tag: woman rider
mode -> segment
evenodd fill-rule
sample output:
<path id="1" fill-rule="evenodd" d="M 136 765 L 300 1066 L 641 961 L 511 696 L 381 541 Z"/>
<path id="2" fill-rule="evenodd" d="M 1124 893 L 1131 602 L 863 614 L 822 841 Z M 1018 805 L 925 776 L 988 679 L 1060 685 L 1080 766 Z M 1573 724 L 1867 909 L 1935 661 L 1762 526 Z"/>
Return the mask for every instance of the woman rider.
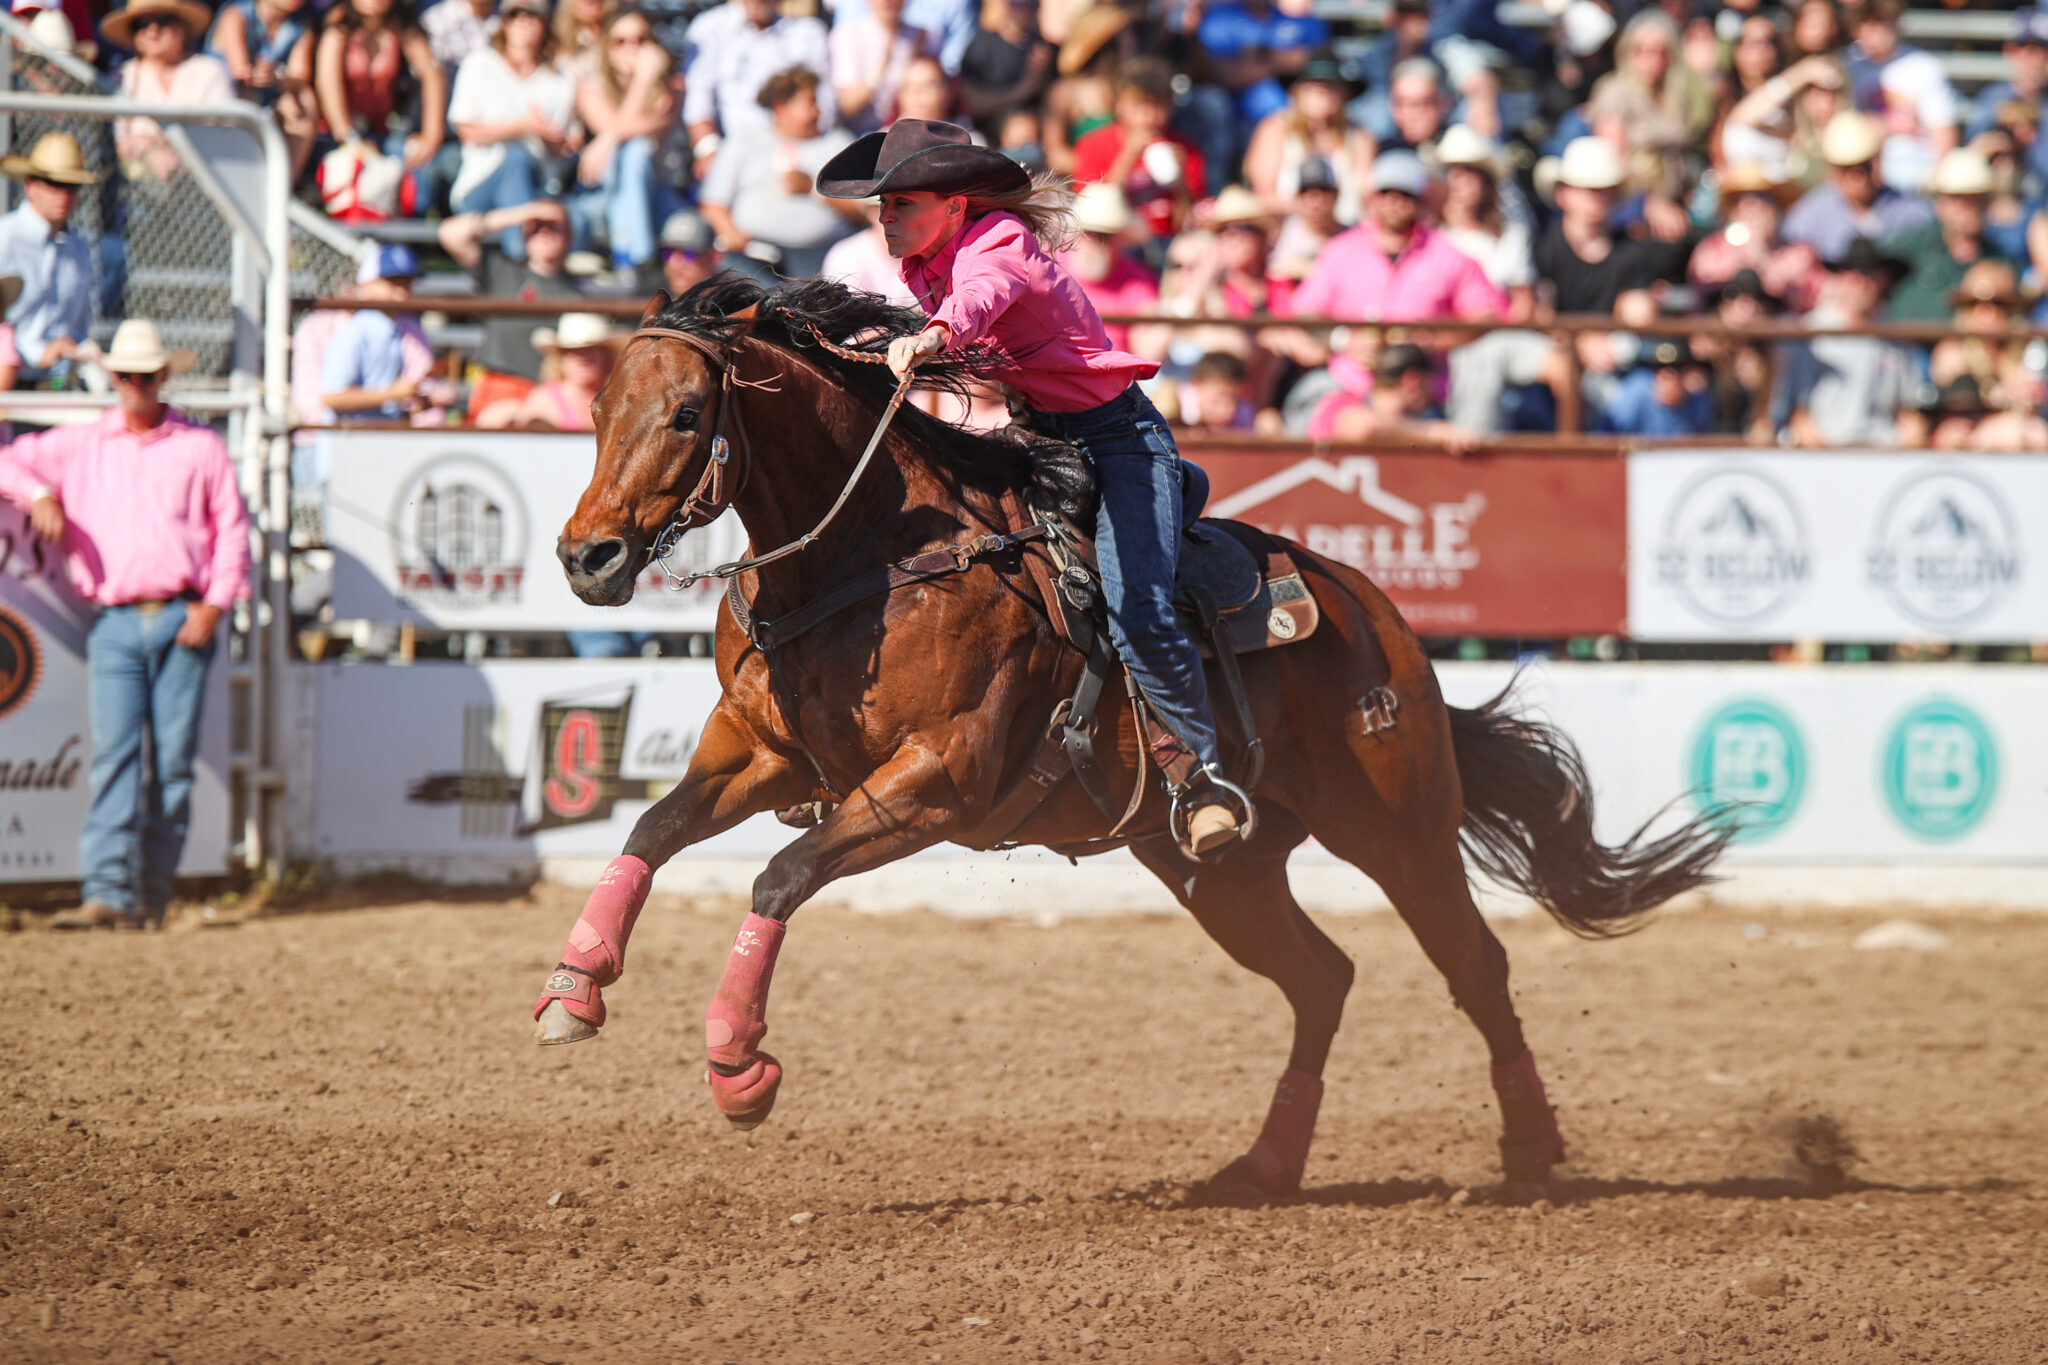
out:
<path id="1" fill-rule="evenodd" d="M 1207 499 L 1207 476 L 1181 459 L 1166 423 L 1134 381 L 1154 375 L 1157 365 L 1109 346 L 1103 325 L 1077 281 L 1050 255 L 1071 235 L 1070 197 L 1060 179 L 1037 180 L 1000 152 L 972 145 L 966 129 L 944 122 L 905 119 L 853 142 L 819 171 L 818 193 L 833 198 L 881 198 L 880 225 L 905 282 L 930 320 L 923 332 L 891 342 L 888 364 L 900 378 L 930 355 L 983 342 L 1006 358 L 993 375 L 1019 392 L 1039 414 L 1036 426 L 1089 452 L 1101 491 L 1095 538 L 1112 635 L 1127 666 L 1157 713 L 1200 765 L 1181 795 L 1188 813 L 1186 845 L 1197 856 L 1215 851 L 1238 837 L 1239 818 L 1213 780 L 1222 774 L 1199 651 L 1176 621 L 1172 604 L 1179 540 Z"/>

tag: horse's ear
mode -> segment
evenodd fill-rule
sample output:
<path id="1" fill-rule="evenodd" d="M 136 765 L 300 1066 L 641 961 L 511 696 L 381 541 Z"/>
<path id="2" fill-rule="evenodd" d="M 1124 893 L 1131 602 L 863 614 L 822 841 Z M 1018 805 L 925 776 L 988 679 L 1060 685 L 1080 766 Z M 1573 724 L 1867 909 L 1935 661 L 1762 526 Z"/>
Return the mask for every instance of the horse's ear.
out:
<path id="1" fill-rule="evenodd" d="M 672 300 L 666 290 L 658 290 L 648 304 L 640 317 L 640 326 L 650 325 L 658 315 L 669 306 Z"/>
<path id="2" fill-rule="evenodd" d="M 728 314 L 729 319 L 737 321 L 752 321 L 757 318 L 759 305 L 757 302 L 735 312 Z"/>

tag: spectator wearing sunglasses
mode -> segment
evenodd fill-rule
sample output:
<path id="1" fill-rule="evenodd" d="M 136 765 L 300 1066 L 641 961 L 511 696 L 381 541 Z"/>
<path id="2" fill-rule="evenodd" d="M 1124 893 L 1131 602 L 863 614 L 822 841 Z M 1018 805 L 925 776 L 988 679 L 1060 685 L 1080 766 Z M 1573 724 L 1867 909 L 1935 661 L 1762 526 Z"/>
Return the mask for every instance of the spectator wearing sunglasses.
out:
<path id="1" fill-rule="evenodd" d="M 660 234 L 659 248 L 664 288 L 673 296 L 678 296 L 719 272 L 723 265 L 722 257 L 716 246 L 714 232 L 701 216 L 691 210 L 680 210 L 667 217 Z"/>

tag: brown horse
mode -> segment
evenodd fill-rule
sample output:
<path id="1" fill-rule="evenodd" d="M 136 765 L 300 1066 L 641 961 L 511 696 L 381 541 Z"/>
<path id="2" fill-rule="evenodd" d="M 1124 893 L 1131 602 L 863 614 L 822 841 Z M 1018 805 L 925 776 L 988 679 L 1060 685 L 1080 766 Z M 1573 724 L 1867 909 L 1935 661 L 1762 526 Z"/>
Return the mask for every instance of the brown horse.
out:
<path id="1" fill-rule="evenodd" d="M 1487 1043 L 1503 1119 L 1502 1160 L 1511 1180 L 1543 1181 L 1565 1150 L 1510 998 L 1506 954 L 1473 904 L 1459 840 L 1482 871 L 1537 900 L 1569 929 L 1591 937 L 1625 932 L 1656 904 L 1704 882 L 1726 834 L 1709 820 L 1610 849 L 1594 839 L 1590 784 L 1568 740 L 1493 703 L 1474 711 L 1446 707 L 1422 648 L 1385 597 L 1360 573 L 1297 548 L 1292 552 L 1323 612 L 1314 636 L 1243 659 L 1254 722 L 1267 747 L 1256 835 L 1209 865 L 1185 861 L 1165 831 L 1164 802 L 1149 796 L 1130 848 L 1229 955 L 1280 987 L 1295 1015 L 1292 1051 L 1259 1142 L 1222 1174 L 1270 1192 L 1296 1188 L 1306 1159 L 1326 1060 L 1355 968 L 1291 897 L 1285 862 L 1309 834 L 1381 885 Z M 828 800 L 831 812 L 768 861 L 706 1024 L 714 1100 L 736 1125 L 753 1126 L 773 1103 L 780 1067 L 759 1049 L 769 978 L 788 917 L 829 883 L 950 840 L 984 847 L 1009 833 L 988 825 L 1000 797 L 1024 778 L 1056 702 L 1071 693 L 1084 661 L 1058 638 L 1012 555 L 858 601 L 765 654 L 727 605 L 717 622 L 716 663 L 722 689 L 684 780 L 646 812 L 593 895 L 536 1010 L 543 1043 L 594 1035 L 653 867 L 759 812 Z M 663 530 L 736 509 L 757 551 L 801 538 L 837 498 L 889 395 L 888 371 L 842 353 L 842 341 L 872 355 L 923 320 L 873 297 L 817 282 L 769 293 L 728 276 L 651 305 L 596 405 L 596 470 L 557 548 L 576 594 L 595 605 L 627 601 Z M 1004 509 L 1038 472 L 1022 442 L 966 433 L 906 407 L 837 518 L 809 547 L 740 578 L 743 610 L 757 629 L 895 560 L 1017 529 Z M 1111 824 L 1075 781 L 1059 782 L 1015 834 L 1015 842 L 1089 851 Z M 1121 798 L 1143 772 L 1134 717 L 1105 707 L 1099 748 Z M 968 356 L 919 372 L 942 384 L 984 363 Z M 1227 754 L 1243 737 L 1220 715 Z"/>

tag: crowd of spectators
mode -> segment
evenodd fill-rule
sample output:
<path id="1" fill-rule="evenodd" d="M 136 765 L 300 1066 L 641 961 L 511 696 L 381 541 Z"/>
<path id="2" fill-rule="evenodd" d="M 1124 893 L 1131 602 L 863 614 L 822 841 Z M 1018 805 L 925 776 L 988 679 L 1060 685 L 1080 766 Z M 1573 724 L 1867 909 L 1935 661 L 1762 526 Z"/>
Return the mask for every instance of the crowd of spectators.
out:
<path id="1" fill-rule="evenodd" d="M 1904 40 L 1899 0 L 1543 0 L 1541 24 L 1509 23 L 1497 0 L 1394 0 L 1367 26 L 1305 0 L 985 0 L 718 0 L 699 7 L 579 0 L 250 0 L 134 0 L 79 27 L 89 0 L 16 0 L 66 18 L 76 50 L 99 56 L 113 88 L 142 98 L 201 103 L 238 93 L 275 111 L 308 199 L 358 227 L 401 216 L 435 223 L 438 250 L 489 296 L 561 301 L 564 317 L 537 337 L 532 318 L 488 318 L 476 353 L 451 367 L 411 328 L 302 321 L 300 416 L 568 427 L 608 353 L 575 300 L 679 289 L 724 268 L 770 280 L 824 273 L 901 298 L 901 284 L 864 207 L 816 194 L 817 169 L 852 137 L 900 118 L 957 119 L 1028 167 L 1071 176 L 1080 193 L 1070 265 L 1125 345 L 1161 363 L 1155 399 L 1190 428 L 1471 445 L 1493 432 L 1554 430 L 1567 412 L 1595 431 L 1654 436 L 1722 433 L 1804 445 L 1915 443 L 2047 449 L 2048 349 L 2007 335 L 2043 309 L 2048 270 L 2048 12 L 2011 11 L 2002 82 L 1958 91 L 1942 58 Z M 0 227 L 0 268 L 29 282 L 12 309 L 24 381 L 42 381 L 83 336 L 66 298 L 60 177 L 9 164 L 30 196 Z M 1952 325 L 1939 347 L 1839 334 L 1769 343 L 1673 334 L 1671 320 L 1711 316 L 1736 326 L 1777 318 L 1831 334 L 1893 320 Z M 115 129 L 121 174 L 132 186 L 175 176 L 178 153 L 148 119 Z M 422 265 L 378 252 L 356 288 L 384 299 Z M 1545 326 L 1560 314 L 1613 322 L 1569 337 Z"/>

